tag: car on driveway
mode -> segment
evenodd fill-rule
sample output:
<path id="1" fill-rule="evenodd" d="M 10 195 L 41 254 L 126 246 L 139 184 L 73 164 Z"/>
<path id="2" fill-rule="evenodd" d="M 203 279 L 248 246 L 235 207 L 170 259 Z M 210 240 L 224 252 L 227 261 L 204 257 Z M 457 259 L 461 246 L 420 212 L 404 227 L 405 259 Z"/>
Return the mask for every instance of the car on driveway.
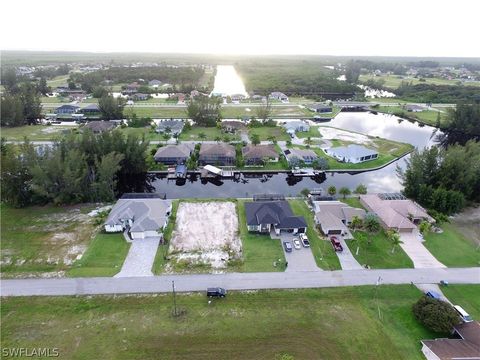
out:
<path id="1" fill-rule="evenodd" d="M 284 248 L 286 252 L 292 252 L 292 246 L 290 242 L 288 241 L 284 241 L 283 244 Z"/>
<path id="2" fill-rule="evenodd" d="M 307 236 L 305 235 L 307 234 L 300 234 L 299 237 L 303 246 L 303 247 L 307 248 L 310 247 L 310 243 Z"/>
<path id="3" fill-rule="evenodd" d="M 338 237 L 332 236 L 330 239 L 331 242 L 333 247 L 336 252 L 342 252 L 343 250 L 343 248 L 341 244 L 337 238 Z"/>
<path id="4" fill-rule="evenodd" d="M 295 239 L 293 240 L 294 248 L 297 250 L 301 249 L 301 245 L 299 240 L 297 239 Z"/>
<path id="5" fill-rule="evenodd" d="M 426 296 L 434 299 L 441 300 L 441 295 L 438 293 L 434 291 L 429 291 L 425 292 L 425 294 Z"/>

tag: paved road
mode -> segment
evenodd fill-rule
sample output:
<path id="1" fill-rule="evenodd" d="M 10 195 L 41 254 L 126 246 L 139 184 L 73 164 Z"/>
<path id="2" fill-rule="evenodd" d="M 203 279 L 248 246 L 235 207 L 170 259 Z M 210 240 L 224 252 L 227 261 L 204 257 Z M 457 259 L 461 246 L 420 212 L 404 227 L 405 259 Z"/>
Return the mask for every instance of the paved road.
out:
<path id="1" fill-rule="evenodd" d="M 333 287 L 368 285 L 375 285 L 378 281 L 382 284 L 438 283 L 442 280 L 446 280 L 450 283 L 480 284 L 480 267 L 474 268 L 407 269 L 373 270 L 352 270 L 303 272 L 241 273 L 190 275 L 168 275 L 148 277 L 116 278 L 77 278 L 0 280 L 1 296 L 70 295 L 149 293 L 171 292 L 171 282 L 175 281 L 176 290 L 180 292 L 202 291 L 211 286 L 221 286 L 231 290 L 281 289 Z"/>

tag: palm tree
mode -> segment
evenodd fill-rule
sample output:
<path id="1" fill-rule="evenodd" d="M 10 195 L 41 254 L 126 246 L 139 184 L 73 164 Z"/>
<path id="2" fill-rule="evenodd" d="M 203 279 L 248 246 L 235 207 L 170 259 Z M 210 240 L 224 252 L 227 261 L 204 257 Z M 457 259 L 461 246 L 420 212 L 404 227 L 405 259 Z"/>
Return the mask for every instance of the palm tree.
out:
<path id="1" fill-rule="evenodd" d="M 165 134 L 164 132 L 163 137 L 165 141 L 166 144 L 167 142 L 170 138 L 171 137 L 170 134 L 166 133 Z"/>
<path id="2" fill-rule="evenodd" d="M 342 197 L 345 199 L 347 195 L 350 195 L 351 193 L 350 189 L 346 187 L 342 187 L 341 189 L 340 187 L 339 193 L 344 196 Z"/>
<path id="3" fill-rule="evenodd" d="M 207 136 L 206 135 L 204 132 L 200 132 L 198 135 L 199 139 L 203 141 L 205 139 L 206 139 Z"/>
<path id="4" fill-rule="evenodd" d="M 331 197 L 332 196 L 336 195 L 337 189 L 336 191 L 336 187 L 332 185 L 333 186 L 329 186 L 328 189 L 328 193 Z"/>
<path id="5" fill-rule="evenodd" d="M 392 255 L 394 252 L 396 247 L 402 243 L 399 233 L 394 230 L 388 230 L 387 233 L 387 237 L 392 243 Z"/>
<path id="6" fill-rule="evenodd" d="M 271 144 L 276 144 L 277 142 L 276 137 L 274 136 L 268 136 L 267 140 L 271 142 L 273 143 Z"/>
<path id="7" fill-rule="evenodd" d="M 215 139 L 215 140 L 218 144 L 221 140 L 221 137 L 220 136 L 216 136 Z"/>
<path id="8" fill-rule="evenodd" d="M 308 145 L 308 146 L 312 145 L 312 140 L 310 136 L 308 137 L 306 137 L 308 138 L 304 140 L 304 143 Z"/>
<path id="9" fill-rule="evenodd" d="M 258 145 L 259 143 L 260 145 L 260 138 L 258 134 L 252 134 L 251 137 L 251 141 L 254 146 Z"/>
<path id="10" fill-rule="evenodd" d="M 362 224 L 363 224 L 362 219 L 357 216 L 355 216 L 352 218 L 351 225 L 353 231 L 354 231 L 358 228 L 361 228 Z"/>
<path id="11" fill-rule="evenodd" d="M 371 233 L 378 232 L 380 229 L 380 224 L 377 217 L 376 216 L 372 214 L 369 214 L 365 217 L 364 222 L 364 226 L 367 230 L 367 231 Z"/>

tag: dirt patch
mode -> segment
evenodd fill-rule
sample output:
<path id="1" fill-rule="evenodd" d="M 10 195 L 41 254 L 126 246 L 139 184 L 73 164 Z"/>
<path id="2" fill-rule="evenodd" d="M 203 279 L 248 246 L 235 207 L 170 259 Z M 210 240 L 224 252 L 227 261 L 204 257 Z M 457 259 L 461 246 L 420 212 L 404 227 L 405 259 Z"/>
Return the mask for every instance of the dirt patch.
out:
<path id="1" fill-rule="evenodd" d="M 317 128 L 323 139 L 331 140 L 335 139 L 360 144 L 370 145 L 374 142 L 368 136 L 343 130 L 328 127 L 320 126 Z"/>
<path id="2" fill-rule="evenodd" d="M 169 249 L 169 260 L 179 263 L 210 266 L 213 269 L 223 269 L 227 267 L 229 261 L 241 258 L 242 246 L 238 233 L 238 219 L 236 211 L 236 205 L 232 202 L 212 202 L 190 203 L 182 202 L 179 206 L 176 217 L 176 223 Z"/>
<path id="3" fill-rule="evenodd" d="M 451 218 L 451 222 L 456 225 L 458 229 L 464 236 L 473 241 L 475 245 L 480 245 L 480 206 L 476 207 L 471 207 L 467 208 L 461 213 L 456 215 Z"/>

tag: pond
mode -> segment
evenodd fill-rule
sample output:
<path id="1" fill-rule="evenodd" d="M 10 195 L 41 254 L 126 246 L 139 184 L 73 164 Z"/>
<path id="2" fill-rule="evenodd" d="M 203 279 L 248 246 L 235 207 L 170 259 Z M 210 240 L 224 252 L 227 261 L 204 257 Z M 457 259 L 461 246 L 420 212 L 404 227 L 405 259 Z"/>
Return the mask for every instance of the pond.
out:
<path id="1" fill-rule="evenodd" d="M 229 96 L 233 95 L 238 94 L 248 97 L 244 84 L 242 80 L 232 65 L 218 65 L 214 83 L 214 88 L 211 94 L 222 96 Z"/>
<path id="2" fill-rule="evenodd" d="M 168 198 L 184 198 L 188 197 L 201 198 L 249 197 L 254 194 L 263 193 L 277 193 L 289 196 L 298 195 L 302 189 L 307 188 L 311 189 L 321 187 L 325 189 L 332 184 L 338 188 L 345 186 L 351 189 L 355 188 L 360 184 L 366 185 L 369 192 L 397 192 L 401 190 L 402 186 L 396 172 L 397 165 L 404 168 L 406 157 L 380 170 L 353 174 L 343 173 L 328 173 L 323 177 L 314 179 L 310 178 L 293 178 L 285 174 L 263 174 L 256 178 L 243 175 L 238 181 L 230 180 L 202 182 L 200 178 L 189 179 L 182 183 L 156 176 L 152 182 L 156 192 L 165 193 Z M 434 128 L 427 126 L 420 126 L 390 115 L 366 113 L 355 113 L 350 112 L 339 114 L 335 119 L 322 125 L 331 126 L 398 141 L 409 143 L 419 148 L 430 146 L 433 142 L 432 135 Z"/>

